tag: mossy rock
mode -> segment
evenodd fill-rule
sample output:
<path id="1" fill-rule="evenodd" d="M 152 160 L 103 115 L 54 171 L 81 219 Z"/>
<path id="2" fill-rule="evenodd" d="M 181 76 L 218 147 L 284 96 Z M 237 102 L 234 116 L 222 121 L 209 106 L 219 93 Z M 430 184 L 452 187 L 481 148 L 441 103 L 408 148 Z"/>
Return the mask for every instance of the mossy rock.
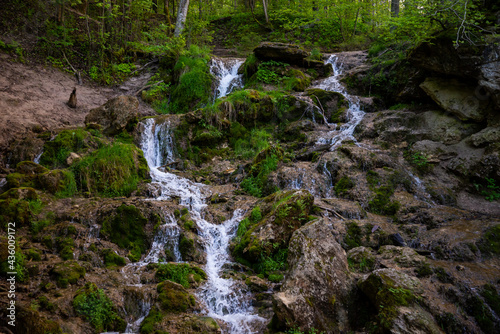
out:
<path id="1" fill-rule="evenodd" d="M 335 123 L 344 122 L 347 120 L 345 115 L 349 107 L 349 103 L 345 97 L 340 93 L 327 91 L 317 88 L 309 89 L 306 92 L 306 93 L 320 109 L 324 110 L 326 119 L 331 123 Z"/>
<path id="2" fill-rule="evenodd" d="M 360 246 L 362 247 L 358 247 L 351 249 L 347 254 L 348 262 L 350 268 L 360 272 L 368 272 L 372 270 L 375 264 L 375 257 L 372 253 L 372 249 L 366 247 Z"/>
<path id="3" fill-rule="evenodd" d="M 149 178 L 149 168 L 141 150 L 132 144 L 114 143 L 114 144 L 102 147 L 75 163 L 71 168 L 74 173 L 77 184 L 79 190 L 93 194 L 97 194 L 108 197 L 121 196 L 128 196 L 137 189 L 139 182 Z"/>
<path id="4" fill-rule="evenodd" d="M 79 279 L 84 277 L 86 273 L 85 269 L 81 266 L 80 266 L 78 262 L 73 260 L 62 262 L 55 264 L 50 273 L 54 277 L 56 281 L 58 286 L 62 288 L 66 288 L 70 284 L 76 284 Z"/>
<path id="5" fill-rule="evenodd" d="M 415 302 L 419 294 L 424 293 L 420 282 L 417 278 L 411 277 L 395 269 L 377 269 L 368 276 L 358 282 L 358 286 L 361 290 L 369 299 L 379 312 L 378 317 L 380 325 L 386 329 L 391 329 L 394 320 L 399 316 L 399 306 L 407 306 Z"/>
<path id="6" fill-rule="evenodd" d="M 44 334 L 50 333 L 55 334 L 63 334 L 59 324 L 55 321 L 47 319 L 39 312 L 30 308 L 25 307 L 21 304 L 17 303 L 16 306 L 16 328 L 16 333 Z"/>
<path id="7" fill-rule="evenodd" d="M 106 267 L 110 267 L 123 266 L 126 264 L 126 259 L 118 255 L 112 250 L 108 248 L 107 249 L 103 249 L 101 253 L 104 259 L 104 264 L 105 262 Z"/>
<path id="8" fill-rule="evenodd" d="M 30 202 L 39 202 L 39 197 L 34 188 L 13 188 L 0 195 L 0 227 L 10 222 L 15 222 L 17 227 L 26 226 L 30 223 L 33 216 L 30 206 Z"/>
<path id="9" fill-rule="evenodd" d="M 482 254 L 489 256 L 496 255 L 500 254 L 500 224 L 494 226 L 487 229 L 480 240 L 476 244 Z"/>
<path id="10" fill-rule="evenodd" d="M 39 175 L 37 181 L 39 188 L 47 191 L 52 194 L 66 194 L 65 198 L 71 196 L 75 194 L 77 189 L 74 174 L 70 171 L 66 169 L 59 169 L 55 170 L 48 171 Z"/>
<path id="11" fill-rule="evenodd" d="M 191 316 L 180 326 L 183 328 L 185 328 L 186 332 L 196 333 L 217 334 L 221 332 L 221 330 L 217 322 L 213 318 L 204 316 Z"/>
<path id="12" fill-rule="evenodd" d="M 291 69 L 286 72 L 286 76 L 290 78 L 284 81 L 285 85 L 287 89 L 292 90 L 298 92 L 303 92 L 311 83 L 311 78 L 307 76 L 301 71 L 297 69 Z"/>
<path id="13" fill-rule="evenodd" d="M 46 142 L 43 149 L 43 152 L 40 158 L 40 164 L 49 168 L 54 168 L 67 167 L 66 160 L 70 153 L 73 152 L 79 153 L 84 151 L 91 147 L 91 142 L 92 136 L 86 130 L 79 128 L 81 129 L 67 130 L 63 130 L 51 141 Z"/>
<path id="14" fill-rule="evenodd" d="M 145 227 L 148 221 L 137 208 L 133 205 L 128 206 L 124 204 L 116 209 L 116 214 L 113 215 L 105 219 L 102 224 L 101 234 L 109 240 L 122 248 L 130 250 L 129 259 L 134 262 L 138 261 L 143 253 L 148 249 L 149 245 L 145 231 Z"/>
<path id="15" fill-rule="evenodd" d="M 158 296 L 158 300 L 161 310 L 174 313 L 185 312 L 189 309 L 195 306 L 195 299 L 193 295 L 189 294 L 185 288 L 181 285 L 168 280 L 158 284 L 157 288 Z"/>
<path id="16" fill-rule="evenodd" d="M 286 250 L 293 232 L 299 228 L 307 222 L 309 218 L 309 214 L 312 208 L 314 198 L 307 190 L 301 190 L 297 191 L 288 191 L 278 192 L 263 199 L 262 210 L 262 220 L 247 227 L 247 231 L 243 235 L 233 249 L 233 256 L 237 259 L 242 259 L 257 268 L 266 257 L 271 257 L 276 256 Z"/>
<path id="17" fill-rule="evenodd" d="M 159 264 L 157 268 L 155 276 L 157 280 L 162 281 L 169 280 L 182 285 L 185 288 L 192 288 L 197 286 L 203 281 L 207 279 L 207 275 L 204 270 L 195 265 L 186 263 L 167 263 L 165 264 Z"/>

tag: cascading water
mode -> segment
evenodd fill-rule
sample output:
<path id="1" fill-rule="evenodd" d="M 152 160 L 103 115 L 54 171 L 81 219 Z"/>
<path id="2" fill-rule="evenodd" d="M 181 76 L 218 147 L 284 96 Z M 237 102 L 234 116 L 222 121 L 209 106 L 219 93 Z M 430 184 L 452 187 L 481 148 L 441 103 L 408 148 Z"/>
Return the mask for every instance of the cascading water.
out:
<path id="1" fill-rule="evenodd" d="M 225 96 L 232 92 L 234 89 L 242 87 L 243 84 L 242 79 L 242 75 L 239 75 L 238 72 L 239 67 L 243 64 L 244 60 L 242 59 L 230 58 L 232 59 L 226 59 L 214 57 L 211 61 L 210 68 L 210 72 L 214 75 L 216 79 L 217 87 L 214 93 L 214 100 Z"/>
<path id="2" fill-rule="evenodd" d="M 253 333 L 254 326 L 264 322 L 264 319 L 252 313 L 252 308 L 249 301 L 251 295 L 244 293 L 245 289 L 232 280 L 221 278 L 220 273 L 223 264 L 229 262 L 228 243 L 235 234 L 238 224 L 243 216 L 243 211 L 235 211 L 232 218 L 220 225 L 211 224 L 203 218 L 203 211 L 206 207 L 205 200 L 208 194 L 207 187 L 170 173 L 163 172 L 159 168 L 164 161 L 161 155 L 162 151 L 158 149 L 158 140 L 172 143 L 171 139 L 160 138 L 156 135 L 163 132 L 157 128 L 166 127 L 170 124 L 155 124 L 154 119 L 147 119 L 142 123 L 143 129 L 141 146 L 151 171 L 152 182 L 161 190 L 157 200 L 165 200 L 174 196 L 180 198 L 180 205 L 187 207 L 190 211 L 191 217 L 197 223 L 200 234 L 204 241 L 207 257 L 206 273 L 208 277 L 207 282 L 200 291 L 199 296 L 206 304 L 209 316 L 221 320 L 227 324 L 229 333 Z M 172 133 L 168 131 L 164 133 Z"/>
<path id="3" fill-rule="evenodd" d="M 356 141 L 353 135 L 354 130 L 364 117 L 365 113 L 360 108 L 359 99 L 349 94 L 339 81 L 339 77 L 342 73 L 342 66 L 338 63 L 338 59 L 336 55 L 331 55 L 325 63 L 327 64 L 331 64 L 333 68 L 333 75 L 318 82 L 315 86 L 315 88 L 341 93 L 347 100 L 349 104 L 349 107 L 347 111 L 347 117 L 348 121 L 337 128 L 333 126 L 334 130 L 330 131 L 323 137 L 318 139 L 316 145 L 324 145 L 326 144 L 331 145 L 330 151 L 335 150 L 344 140 L 349 139 Z"/>

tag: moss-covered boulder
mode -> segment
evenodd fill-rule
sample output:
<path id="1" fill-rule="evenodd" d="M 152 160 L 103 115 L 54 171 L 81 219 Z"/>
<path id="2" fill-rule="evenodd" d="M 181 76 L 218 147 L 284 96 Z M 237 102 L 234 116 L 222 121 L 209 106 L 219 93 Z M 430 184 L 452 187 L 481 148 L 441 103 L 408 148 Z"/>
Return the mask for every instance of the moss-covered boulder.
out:
<path id="1" fill-rule="evenodd" d="M 175 313 L 184 312 L 191 308 L 195 306 L 195 299 L 193 295 L 189 294 L 185 288 L 181 285 L 171 281 L 167 280 L 157 285 L 158 301 L 160 308 L 162 311 Z"/>
<path id="2" fill-rule="evenodd" d="M 37 182 L 40 188 L 49 192 L 53 194 L 61 194 L 65 195 L 64 197 L 72 196 L 77 190 L 76 182 L 74 175 L 70 170 L 63 169 L 54 170 L 48 171 L 39 175 L 37 179 Z"/>
<path id="3" fill-rule="evenodd" d="M 54 139 L 45 143 L 43 148 L 43 152 L 40 158 L 40 164 L 49 168 L 56 168 L 67 167 L 66 161 L 71 152 L 83 152 L 95 146 L 95 141 L 91 134 L 83 129 L 79 128 L 80 129 L 64 130 L 58 133 Z"/>
<path id="4" fill-rule="evenodd" d="M 102 223 L 101 235 L 110 241 L 122 248 L 130 250 L 128 256 L 131 261 L 135 262 L 139 260 L 141 256 L 149 247 L 149 242 L 145 231 L 145 227 L 148 222 L 139 209 L 133 205 L 128 206 L 124 204 L 117 208 L 114 214 L 104 219 Z"/>
<path id="5" fill-rule="evenodd" d="M 115 143 L 103 147 L 91 153 L 74 164 L 71 168 L 75 175 L 78 189 L 85 193 L 95 195 L 100 195 L 109 197 L 118 196 L 129 196 L 132 192 L 136 190 L 140 181 L 149 178 L 149 168 L 141 150 L 132 144 Z"/>
<path id="6" fill-rule="evenodd" d="M 80 278 L 84 277 L 86 273 L 85 269 L 76 261 L 72 260 L 67 261 L 58 263 L 54 265 L 50 272 L 53 277 L 55 278 L 56 282 L 59 287 L 64 288 L 68 287 L 68 284 L 76 284 Z"/>
<path id="7" fill-rule="evenodd" d="M 325 118 L 331 123 L 346 122 L 346 113 L 348 109 L 349 104 L 345 97 L 341 93 L 335 92 L 326 91 L 316 88 L 312 88 L 314 89 L 309 89 L 305 92 L 320 109 L 324 110 L 325 114 Z"/>
<path id="8" fill-rule="evenodd" d="M 63 333 L 58 322 L 46 318 L 38 311 L 26 306 L 16 302 L 16 322 L 15 333 L 22 333 L 43 334 L 50 333 L 57 334 L 61 334 Z M 4 319 L 8 319 L 6 316 Z"/>
<path id="9" fill-rule="evenodd" d="M 85 119 L 85 123 L 86 125 L 94 123 L 100 125 L 104 134 L 112 136 L 118 134 L 128 127 L 130 128 L 137 123 L 139 102 L 136 97 L 130 96 L 119 96 L 108 101 L 100 107 L 90 110 Z"/>
<path id="10" fill-rule="evenodd" d="M 26 188 L 20 187 L 22 188 L 13 188 L 0 195 L 0 226 L 6 226 L 7 222 L 16 223 L 16 227 L 25 226 L 29 224 L 33 215 L 32 209 L 30 208 L 30 204 L 38 206 L 40 205 L 39 197 L 35 189 L 27 187 Z"/>
<path id="11" fill-rule="evenodd" d="M 419 280 L 395 269 L 377 269 L 369 275 L 358 281 L 358 286 L 361 290 L 369 299 L 378 312 L 377 319 L 380 326 L 385 330 L 392 332 L 412 332 L 441 333 L 441 330 L 431 315 L 416 303 L 419 297 L 423 292 L 423 288 Z"/>
<path id="12" fill-rule="evenodd" d="M 298 92 L 303 92 L 311 83 L 311 78 L 307 76 L 301 71 L 297 69 L 291 69 L 287 71 L 285 75 L 289 78 L 284 81 L 285 86 L 288 90 L 292 90 Z"/>
<path id="13" fill-rule="evenodd" d="M 270 260 L 281 262 L 284 259 L 276 259 L 286 254 L 292 233 L 303 225 L 308 221 L 314 198 L 307 190 L 299 190 L 297 191 L 288 191 L 278 192 L 265 198 L 261 203 L 261 220 L 256 220 L 246 226 L 246 231 L 242 236 L 234 247 L 233 254 L 236 258 L 253 265 L 261 271 L 267 271 L 264 264 Z"/>

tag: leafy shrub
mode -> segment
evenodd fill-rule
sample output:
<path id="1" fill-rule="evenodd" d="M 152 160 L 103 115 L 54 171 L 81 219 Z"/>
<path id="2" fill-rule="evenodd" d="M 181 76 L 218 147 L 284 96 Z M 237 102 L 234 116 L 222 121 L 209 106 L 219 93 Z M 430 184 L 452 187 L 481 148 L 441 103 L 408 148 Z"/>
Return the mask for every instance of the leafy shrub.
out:
<path id="1" fill-rule="evenodd" d="M 76 312 L 86 320 L 99 332 L 111 330 L 123 331 L 125 329 L 126 325 L 125 321 L 116 314 L 112 301 L 106 295 L 102 289 L 98 289 L 95 284 L 90 282 L 78 291 L 73 301 L 73 306 Z"/>

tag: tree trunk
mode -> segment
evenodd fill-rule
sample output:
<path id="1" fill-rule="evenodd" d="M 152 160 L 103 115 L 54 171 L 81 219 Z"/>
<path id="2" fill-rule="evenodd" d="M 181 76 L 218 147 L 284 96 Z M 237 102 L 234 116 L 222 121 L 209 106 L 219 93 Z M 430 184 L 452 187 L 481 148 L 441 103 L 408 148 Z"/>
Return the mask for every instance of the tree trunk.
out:
<path id="1" fill-rule="evenodd" d="M 263 6 L 265 17 L 266 23 L 269 23 L 269 20 L 268 13 L 266 0 L 262 0 Z"/>
<path id="2" fill-rule="evenodd" d="M 175 37 L 179 37 L 184 29 L 185 23 L 187 16 L 189 5 L 189 0 L 181 0 L 178 5 L 178 13 L 177 17 L 175 30 L 174 35 Z"/>
<path id="3" fill-rule="evenodd" d="M 170 26 L 171 28 L 171 23 L 169 7 L 169 0 L 164 0 L 164 12 L 166 16 L 168 24 L 169 30 L 169 34 L 171 33 Z"/>
<path id="4" fill-rule="evenodd" d="M 391 16 L 394 17 L 398 17 L 399 15 L 399 10 L 400 0 L 391 0 Z"/>

